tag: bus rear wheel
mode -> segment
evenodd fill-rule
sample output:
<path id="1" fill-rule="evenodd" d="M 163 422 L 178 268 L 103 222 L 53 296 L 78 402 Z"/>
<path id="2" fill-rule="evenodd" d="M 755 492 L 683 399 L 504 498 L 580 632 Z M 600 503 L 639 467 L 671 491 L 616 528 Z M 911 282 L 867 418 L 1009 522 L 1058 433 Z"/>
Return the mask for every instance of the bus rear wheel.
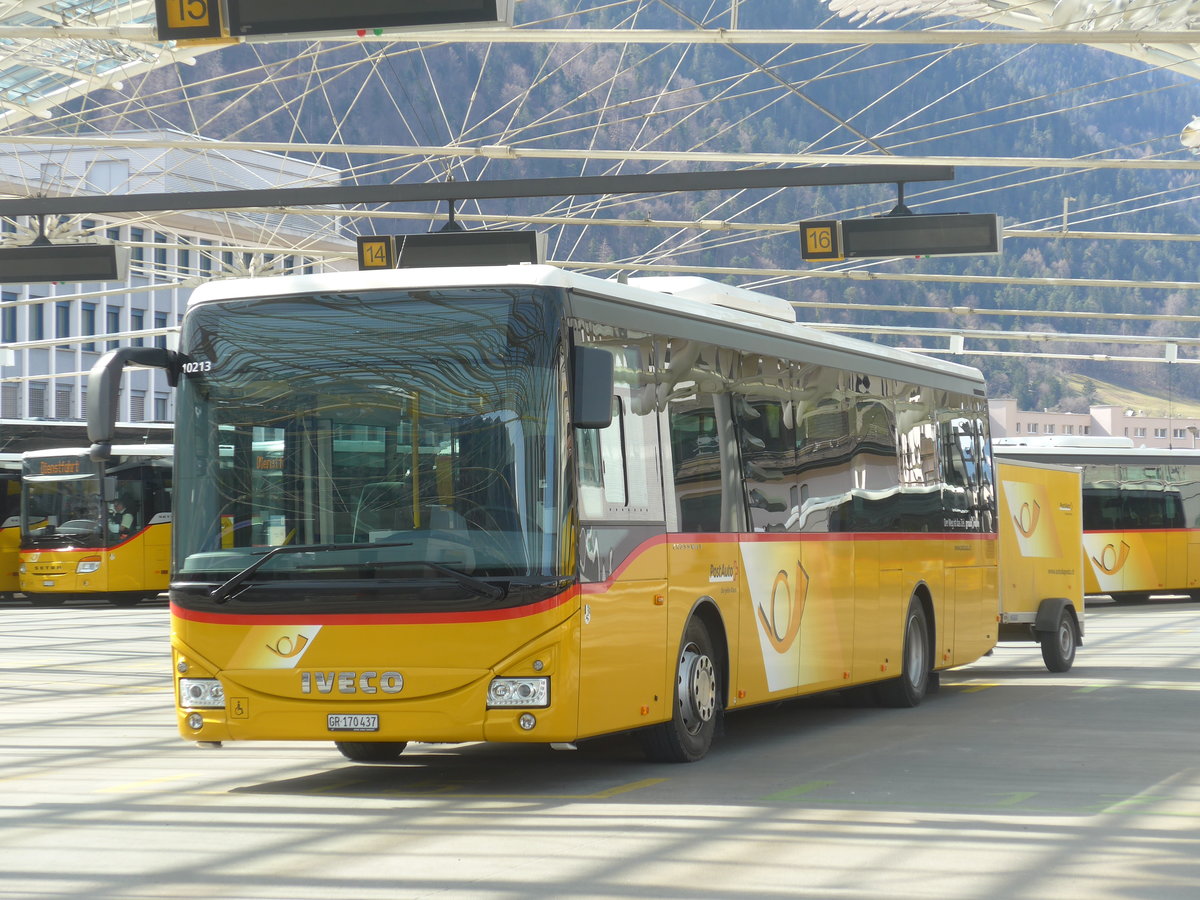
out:
<path id="1" fill-rule="evenodd" d="M 1074 661 L 1079 640 L 1078 627 L 1073 616 L 1065 607 L 1061 612 L 1055 631 L 1038 632 L 1038 637 L 1044 662 L 1048 670 L 1055 673 L 1064 673 L 1070 670 Z"/>
<path id="2" fill-rule="evenodd" d="M 334 742 L 337 748 L 345 758 L 357 762 L 383 763 L 396 761 L 400 757 L 407 745 L 407 742 L 348 742 Z"/>
<path id="3" fill-rule="evenodd" d="M 915 597 L 911 599 L 905 622 L 902 656 L 902 667 L 900 677 L 881 683 L 877 686 L 877 695 L 881 706 L 896 708 L 907 708 L 919 705 L 927 692 L 930 681 L 931 657 L 927 616 L 921 602 Z"/>
<path id="4" fill-rule="evenodd" d="M 662 762 L 691 762 L 702 758 L 710 748 L 721 712 L 722 702 L 719 661 L 707 628 L 700 620 L 692 618 L 684 632 L 678 659 L 671 720 L 645 729 L 639 733 L 644 752 L 649 760 Z"/>

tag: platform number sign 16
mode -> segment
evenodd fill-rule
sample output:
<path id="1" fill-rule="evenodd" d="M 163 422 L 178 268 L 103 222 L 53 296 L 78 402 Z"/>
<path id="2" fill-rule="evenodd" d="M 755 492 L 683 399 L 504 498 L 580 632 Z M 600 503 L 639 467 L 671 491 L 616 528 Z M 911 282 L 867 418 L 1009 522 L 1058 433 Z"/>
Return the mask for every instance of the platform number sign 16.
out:
<path id="1" fill-rule="evenodd" d="M 843 253 L 839 222 L 835 220 L 800 223 L 801 256 L 805 261 L 838 260 L 843 259 Z"/>
<path id="2" fill-rule="evenodd" d="M 156 21 L 159 40 L 174 40 L 207 39 L 222 37 L 222 18 L 219 0 L 156 0 Z"/>

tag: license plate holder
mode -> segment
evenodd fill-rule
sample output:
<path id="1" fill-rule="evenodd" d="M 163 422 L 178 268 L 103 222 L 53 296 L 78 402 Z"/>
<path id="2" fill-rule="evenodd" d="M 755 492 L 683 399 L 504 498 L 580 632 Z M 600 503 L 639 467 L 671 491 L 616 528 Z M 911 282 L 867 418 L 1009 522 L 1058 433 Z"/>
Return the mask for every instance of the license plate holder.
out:
<path id="1" fill-rule="evenodd" d="M 327 714 L 327 729 L 332 732 L 379 732 L 379 714 Z"/>

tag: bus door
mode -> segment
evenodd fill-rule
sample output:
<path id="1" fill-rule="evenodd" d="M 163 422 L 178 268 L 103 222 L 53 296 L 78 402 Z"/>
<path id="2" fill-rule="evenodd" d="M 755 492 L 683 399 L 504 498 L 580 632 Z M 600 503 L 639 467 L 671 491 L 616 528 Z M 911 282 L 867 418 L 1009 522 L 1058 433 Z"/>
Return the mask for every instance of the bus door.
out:
<path id="1" fill-rule="evenodd" d="M 804 646 L 801 633 L 809 595 L 809 578 L 803 557 L 806 549 L 798 538 L 799 499 L 795 406 L 788 398 L 792 371 L 770 360 L 744 358 L 740 389 L 734 403 L 748 522 L 740 543 L 747 595 L 743 607 L 741 643 L 747 648 L 739 686 L 753 701 L 778 693 L 794 694 L 806 677 L 801 675 L 803 663 L 818 660 L 822 654 L 815 644 Z M 765 685 L 756 683 L 757 664 L 750 661 L 759 657 Z"/>
<path id="2" fill-rule="evenodd" d="M 0 469 L 0 597 L 9 597 L 18 587 L 18 576 L 20 532 L 19 506 L 20 502 L 20 474 L 19 469 L 10 470 Z"/>
<path id="3" fill-rule="evenodd" d="M 727 705 L 736 703 L 740 675 L 737 655 L 743 562 L 737 535 L 744 529 L 744 497 L 741 485 L 737 440 L 732 414 L 732 396 L 729 392 L 710 393 L 697 390 L 701 382 L 720 383 L 723 379 L 711 371 L 719 367 L 715 351 L 711 360 L 696 359 L 695 380 L 677 383 L 667 407 L 670 452 L 668 522 L 669 616 L 667 646 L 668 677 L 674 682 L 683 631 L 699 605 L 718 613 L 708 629 L 718 653 L 726 657 L 727 671 L 721 678 Z"/>
<path id="4" fill-rule="evenodd" d="M 676 652 L 667 630 L 667 551 L 663 540 L 664 508 L 659 408 L 653 393 L 635 389 L 649 365 L 650 348 L 606 342 L 603 346 L 614 354 L 615 385 L 611 422 L 607 428 L 575 430 L 581 534 L 578 552 L 582 586 L 580 640 L 579 732 L 581 736 L 631 728 L 670 718 L 672 682 L 668 677 L 668 659 Z"/>
<path id="5" fill-rule="evenodd" d="M 1125 528 L 1124 543 L 1135 549 L 1123 569 L 1123 590 L 1144 592 L 1161 591 L 1182 583 L 1182 579 L 1174 581 L 1170 570 L 1186 558 L 1181 547 L 1171 547 L 1172 529 L 1178 528 L 1182 512 L 1177 496 L 1163 491 L 1156 467 L 1135 466 L 1142 483 L 1122 493 L 1122 512 Z M 1176 559 L 1172 559 L 1172 550 L 1176 551 Z"/>

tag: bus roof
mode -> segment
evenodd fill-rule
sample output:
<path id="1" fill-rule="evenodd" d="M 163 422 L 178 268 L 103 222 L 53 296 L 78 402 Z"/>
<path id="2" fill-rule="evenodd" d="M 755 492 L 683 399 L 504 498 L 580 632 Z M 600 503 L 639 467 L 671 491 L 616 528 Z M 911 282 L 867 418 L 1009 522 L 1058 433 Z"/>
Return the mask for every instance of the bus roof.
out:
<path id="1" fill-rule="evenodd" d="M 189 308 L 209 302 L 347 291 L 445 289 L 497 286 L 558 287 L 626 307 L 724 324 L 743 331 L 857 357 L 883 376 L 904 379 L 904 368 L 921 370 L 923 381 L 934 375 L 947 382 L 945 386 L 982 396 L 983 378 L 977 369 L 915 352 L 827 332 L 795 322 L 795 309 L 785 300 L 698 277 L 634 278 L 625 283 L 567 271 L 554 266 L 525 264 L 512 266 L 390 269 L 213 281 L 198 286 L 189 298 Z"/>
<path id="2" fill-rule="evenodd" d="M 1122 438 L 1115 438 L 1122 443 L 1110 444 L 1100 443 L 1078 444 L 1007 443 L 1005 438 L 993 440 L 993 451 L 997 458 L 1010 458 L 1066 464 L 1120 464 L 1143 465 L 1179 464 L 1200 464 L 1200 447 L 1174 448 L 1157 448 L 1135 447 L 1132 442 Z"/>

